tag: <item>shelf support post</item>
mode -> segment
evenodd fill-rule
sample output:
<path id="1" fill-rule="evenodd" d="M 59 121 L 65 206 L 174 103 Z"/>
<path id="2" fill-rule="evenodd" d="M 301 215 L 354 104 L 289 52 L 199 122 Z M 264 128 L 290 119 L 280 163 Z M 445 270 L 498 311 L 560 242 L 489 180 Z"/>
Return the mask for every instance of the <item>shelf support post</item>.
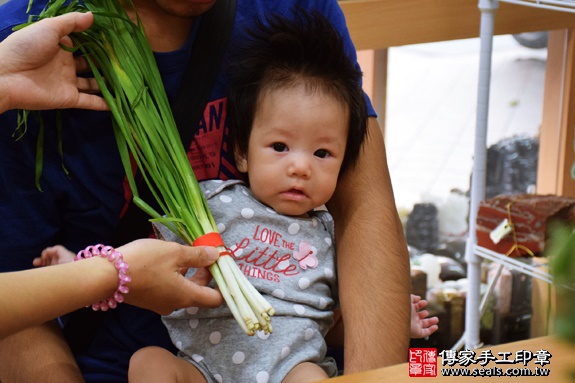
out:
<path id="1" fill-rule="evenodd" d="M 476 240 L 476 220 L 480 201 L 485 198 L 485 184 L 487 148 L 487 136 L 489 93 L 491 77 L 491 59 L 494 28 L 495 13 L 498 7 L 498 0 L 479 0 L 478 6 L 481 12 L 480 29 L 480 56 L 478 90 L 476 124 L 474 150 L 474 156 L 471 185 L 469 219 L 469 233 L 466 244 L 465 258 L 467 263 L 468 292 L 466 297 L 465 338 L 465 348 L 471 350 L 480 346 L 480 311 L 478 302 L 480 302 L 481 268 L 481 260 L 475 252 Z"/>

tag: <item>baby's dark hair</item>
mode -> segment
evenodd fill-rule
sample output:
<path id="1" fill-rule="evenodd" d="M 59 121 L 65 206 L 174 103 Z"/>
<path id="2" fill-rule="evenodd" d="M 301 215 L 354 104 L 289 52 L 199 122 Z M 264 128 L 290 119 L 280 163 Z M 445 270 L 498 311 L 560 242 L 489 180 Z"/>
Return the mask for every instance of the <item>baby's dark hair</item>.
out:
<path id="1" fill-rule="evenodd" d="M 236 48 L 231 65 L 228 98 L 229 135 L 230 145 L 236 156 L 247 156 L 249 139 L 258 104 L 267 91 L 304 85 L 311 92 L 318 91 L 323 92 L 337 99 L 348 108 L 349 122 L 346 150 L 340 173 L 354 165 L 359 155 L 361 146 L 367 130 L 367 109 L 361 84 L 362 73 L 347 56 L 342 39 L 328 19 L 316 11 L 306 11 L 298 8 L 291 19 L 274 15 L 256 22 L 247 31 L 247 40 Z"/>

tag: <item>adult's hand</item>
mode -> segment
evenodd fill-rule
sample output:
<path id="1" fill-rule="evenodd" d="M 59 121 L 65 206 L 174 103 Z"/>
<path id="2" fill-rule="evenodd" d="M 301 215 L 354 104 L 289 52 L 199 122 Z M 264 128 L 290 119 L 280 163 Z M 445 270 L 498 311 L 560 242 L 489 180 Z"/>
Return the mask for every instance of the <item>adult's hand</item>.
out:
<path id="1" fill-rule="evenodd" d="M 192 247 L 154 239 L 141 239 L 118 248 L 130 266 L 129 272 L 132 280 L 128 285 L 130 292 L 125 295 L 126 302 L 144 308 L 149 309 L 161 314 L 168 314 L 178 308 L 195 306 L 204 307 L 215 307 L 223 304 L 223 299 L 219 291 L 206 286 L 211 279 L 209 271 L 205 268 L 213 263 L 218 257 L 217 249 L 210 247 Z M 192 278 L 188 279 L 182 276 L 189 267 L 200 268 Z"/>
<path id="2" fill-rule="evenodd" d="M 118 272 L 110 262 L 102 257 L 96 256 L 85 260 L 9 273 L 0 273 L 0 339 L 29 327 L 38 325 L 56 317 L 101 300 L 109 298 L 118 286 Z M 215 307 L 224 302 L 220 292 L 205 285 L 210 281 L 209 271 L 205 267 L 213 263 L 218 257 L 216 248 L 184 246 L 176 243 L 152 239 L 143 239 L 132 242 L 116 249 L 122 252 L 125 260 L 129 265 L 129 271 L 132 281 L 127 284 L 130 290 L 125 296 L 126 302 L 164 314 L 168 314 L 177 308 L 194 306 Z M 199 272 L 191 279 L 186 279 L 182 274 L 189 267 L 199 267 Z M 58 251 L 63 253 L 68 252 L 65 248 L 59 246 Z M 12 291 L 19 291 L 16 295 Z"/>
<path id="3" fill-rule="evenodd" d="M 71 47 L 73 42 L 67 35 L 73 32 L 85 31 L 93 23 L 93 15 L 89 13 L 70 13 L 60 16 L 41 20 L 12 34 L 0 43 L 0 112 L 10 109 L 22 109 L 37 110 L 71 108 L 79 108 L 97 110 L 108 110 L 108 106 L 103 98 L 94 94 L 98 91 L 96 80 L 78 77 L 76 73 L 87 69 L 87 64 L 80 58 L 75 59 L 73 54 L 61 48 L 59 44 Z"/>

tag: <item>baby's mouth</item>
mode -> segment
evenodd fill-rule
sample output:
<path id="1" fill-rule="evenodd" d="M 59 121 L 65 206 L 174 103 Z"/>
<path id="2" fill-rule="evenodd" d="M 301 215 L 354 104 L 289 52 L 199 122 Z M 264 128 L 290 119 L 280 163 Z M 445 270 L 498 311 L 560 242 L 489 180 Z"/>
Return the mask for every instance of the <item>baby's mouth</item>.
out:
<path id="1" fill-rule="evenodd" d="M 306 196 L 303 190 L 295 188 L 291 188 L 293 189 L 286 190 L 283 194 L 285 194 L 283 195 L 289 198 L 300 199 L 303 197 L 307 197 Z"/>

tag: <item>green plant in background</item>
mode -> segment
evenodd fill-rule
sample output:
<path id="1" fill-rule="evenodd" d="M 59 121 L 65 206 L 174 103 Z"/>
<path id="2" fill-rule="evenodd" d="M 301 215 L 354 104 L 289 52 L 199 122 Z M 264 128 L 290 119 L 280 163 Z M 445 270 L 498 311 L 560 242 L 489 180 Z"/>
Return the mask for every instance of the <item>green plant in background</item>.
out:
<path id="1" fill-rule="evenodd" d="M 552 226 L 549 250 L 546 253 L 550 260 L 550 267 L 557 293 L 557 312 L 555 326 L 555 331 L 558 336 L 574 344 L 575 344 L 575 237 L 575 231 L 574 227 L 563 225 Z"/>
<path id="2" fill-rule="evenodd" d="M 552 226 L 550 245 L 546 254 L 549 258 L 551 271 L 556 289 L 557 303 L 557 307 L 555 321 L 555 334 L 560 338 L 565 340 L 570 343 L 575 345 L 575 235 L 575 227 L 564 225 Z M 568 373 L 570 376 L 571 380 L 575 382 L 575 369 L 571 369 Z"/>

